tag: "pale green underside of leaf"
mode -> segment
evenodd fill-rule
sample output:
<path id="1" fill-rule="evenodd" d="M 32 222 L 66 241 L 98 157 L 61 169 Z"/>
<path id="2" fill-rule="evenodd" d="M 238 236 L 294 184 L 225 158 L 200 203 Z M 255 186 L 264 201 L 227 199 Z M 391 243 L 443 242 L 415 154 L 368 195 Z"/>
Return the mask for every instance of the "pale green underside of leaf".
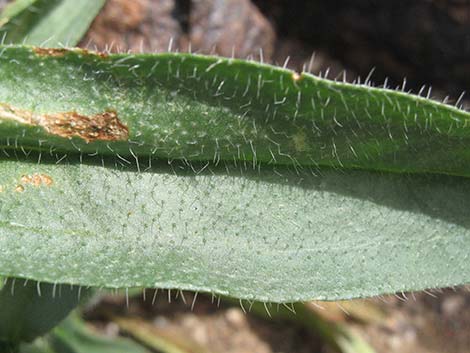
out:
<path id="1" fill-rule="evenodd" d="M 0 179 L 15 186 L 15 179 L 24 174 L 45 173 L 54 179 L 54 186 L 37 188 L 30 186 L 22 193 L 3 191 L 0 203 L 2 219 L 0 226 L 0 267 L 3 275 L 31 278 L 42 281 L 109 287 L 161 287 L 213 292 L 242 298 L 281 302 L 313 299 L 340 299 L 465 283 L 469 281 L 470 265 L 468 250 L 470 246 L 470 181 L 447 177 L 385 175 L 362 172 L 346 172 L 324 171 L 322 176 L 300 175 L 280 169 L 281 178 L 266 166 L 260 173 L 234 169 L 229 173 L 223 168 L 212 168 L 196 176 L 189 167 L 184 172 L 176 165 L 171 168 L 163 164 L 148 172 L 125 171 L 88 165 L 60 165 L 2 161 Z"/>
<path id="2" fill-rule="evenodd" d="M 106 0 L 18 0 L 6 7 L 4 11 L 0 16 L 0 37 L 5 44 L 14 44 L 21 43 L 35 45 L 59 46 L 60 45 L 76 45 L 81 39 L 87 30 L 93 20 L 103 6 Z"/>
<path id="3" fill-rule="evenodd" d="M 175 54 L 101 57 L 78 52 L 59 57 L 39 57 L 26 48 L 4 48 L 0 57 L 0 102 L 44 114 L 71 111 L 94 115 L 112 107 L 129 129 L 131 142 L 86 143 L 78 138 L 71 140 L 51 136 L 41 128 L 14 123 L 3 117 L 0 133 L 4 159 L 0 161 L 0 250 L 0 275 L 30 278 L 40 281 L 109 287 L 162 287 L 212 292 L 241 298 L 283 302 L 317 299 L 340 299 L 470 283 L 470 178 L 420 174 L 429 170 L 439 173 L 469 175 L 467 121 L 470 114 L 441 104 L 396 92 L 333 83 L 304 74 L 299 81 L 292 72 L 247 62 Z M 27 183 L 18 189 L 22 175 L 48 175 L 54 183 L 36 187 Z M 354 171 L 349 168 L 374 169 L 378 172 Z M 389 175 L 380 169 L 396 171 Z"/>

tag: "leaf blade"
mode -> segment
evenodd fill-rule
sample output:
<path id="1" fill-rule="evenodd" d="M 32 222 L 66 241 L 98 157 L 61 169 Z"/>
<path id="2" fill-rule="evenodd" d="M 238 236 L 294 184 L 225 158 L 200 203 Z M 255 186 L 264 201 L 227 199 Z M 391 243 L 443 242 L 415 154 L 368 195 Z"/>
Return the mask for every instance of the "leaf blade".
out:
<path id="1" fill-rule="evenodd" d="M 0 16 L 0 36 L 3 40 L 3 44 L 13 44 L 20 43 L 34 45 L 41 45 L 58 46 L 62 45 L 71 46 L 78 44 L 93 20 L 103 6 L 106 0 L 85 0 L 81 1 L 59 0 L 22 0 L 11 3 Z"/>
<path id="2" fill-rule="evenodd" d="M 48 49 L 5 47 L 2 52 L 0 69 L 3 77 L 0 93 L 0 116 L 3 126 L 2 146 L 9 147 L 5 138 L 19 130 L 26 134 L 17 140 L 26 148 L 47 150 L 51 148 L 63 152 L 97 153 L 114 156 L 115 150 L 124 157 L 134 158 L 133 153 L 138 156 L 199 161 L 231 161 L 235 159 L 249 162 L 310 167 L 324 166 L 337 168 L 374 170 L 402 173 L 437 173 L 470 177 L 470 155 L 468 151 L 470 113 L 444 104 L 400 92 L 328 81 L 306 74 L 298 77 L 291 71 L 245 61 L 184 54 L 103 55 L 82 50 Z M 77 113 L 93 122 L 97 115 L 113 111 L 129 129 L 128 140 L 105 140 L 84 138 L 76 132 L 72 141 L 66 136 L 51 132 L 51 121 Z M 29 114 L 33 114 L 33 124 L 21 124 L 21 119 L 29 120 Z M 40 147 L 37 140 L 44 140 Z"/>
<path id="3" fill-rule="evenodd" d="M 144 347 L 129 339 L 121 337 L 116 337 L 111 339 L 108 337 L 103 337 L 92 332 L 88 328 L 83 320 L 76 314 L 72 314 L 60 325 L 49 334 L 47 338 L 55 352 L 86 353 L 150 353 Z"/>
<path id="4" fill-rule="evenodd" d="M 0 142 L 4 156 L 0 173 L 0 212 L 1 275 L 32 278 L 37 280 L 109 287 L 163 287 L 203 291 L 262 301 L 284 302 L 323 299 L 332 300 L 468 283 L 470 270 L 468 259 L 470 182 L 468 178 L 422 174 L 427 171 L 468 176 L 467 152 L 463 151 L 468 134 L 465 125 L 470 113 L 402 93 L 338 84 L 304 75 L 301 81 L 291 72 L 248 62 L 176 54 L 102 56 L 84 51 L 37 52 L 34 48 L 7 47 L 0 57 L 0 102 L 23 110 L 0 109 Z M 115 108 L 121 122 L 129 128 L 129 141 L 86 141 L 78 131 L 70 138 L 51 133 L 49 122 L 61 119 L 57 112 L 79 112 L 88 123 L 110 108 Z M 340 119 L 341 94 L 360 111 L 378 95 L 382 95 L 377 120 L 354 113 Z M 298 92 L 315 97 L 323 92 L 323 110 L 297 104 Z M 366 142 L 366 153 L 380 136 L 384 147 L 371 159 L 372 153 L 355 157 L 350 148 Z M 415 111 L 404 117 L 408 105 L 428 112 L 416 126 L 404 126 L 403 121 L 413 122 Z M 288 106 L 266 117 L 264 104 L 282 101 L 285 93 Z M 387 144 L 391 127 L 416 139 Z M 392 118 L 381 125 L 382 102 Z M 344 137 L 341 147 L 330 140 L 335 133 Z M 25 124 L 30 112 L 37 125 Z M 374 169 L 378 172 L 356 171 L 347 168 Z M 431 123 L 432 111 L 442 112 Z M 325 115 L 327 106 L 333 107 L 332 115 Z M 318 136 L 314 124 L 326 133 Z M 245 113 L 247 101 L 252 110 Z M 321 154 L 326 143 L 328 154 Z M 255 81 L 261 76 L 264 86 Z"/>
<path id="5" fill-rule="evenodd" d="M 189 167 L 156 165 L 152 172 L 140 172 L 88 165 L 46 164 L 37 165 L 34 157 L 28 166 L 10 161 L 2 162 L 1 180 L 34 172 L 49 175 L 55 182 L 49 187 L 26 186 L 24 192 L 14 192 L 15 180 L 2 194 L 1 207 L 3 218 L 0 235 L 2 274 L 22 276 L 39 280 L 107 287 L 166 287 L 219 293 L 241 298 L 281 302 L 300 301 L 310 299 L 340 299 L 466 283 L 470 269 L 468 262 L 469 231 L 468 214 L 470 182 L 447 177 L 425 177 L 419 180 L 392 175 L 378 175 L 361 172 L 342 173 L 327 171 L 319 178 L 281 169 L 283 177 L 276 177 L 271 170 L 240 173 L 239 169 L 227 170 L 212 168 L 196 176 Z"/>

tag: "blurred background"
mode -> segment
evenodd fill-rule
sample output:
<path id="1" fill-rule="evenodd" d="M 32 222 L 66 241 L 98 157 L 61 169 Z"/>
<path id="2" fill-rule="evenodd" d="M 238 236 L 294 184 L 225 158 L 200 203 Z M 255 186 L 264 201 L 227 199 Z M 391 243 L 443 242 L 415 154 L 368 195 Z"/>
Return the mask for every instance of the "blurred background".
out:
<path id="1" fill-rule="evenodd" d="M 406 79 L 406 89 L 415 92 L 432 88 L 432 98 L 455 103 L 463 92 L 470 89 L 470 0 L 354 0 L 108 0 L 80 45 L 101 51 L 122 52 L 188 51 L 258 60 L 337 79 L 363 83 L 367 76 L 376 86 L 382 86 L 387 79 L 388 87 L 401 87 Z M 154 351 L 171 352 L 241 353 L 248 352 L 270 353 L 291 352 L 389 352 L 412 353 L 437 352 L 461 353 L 470 352 L 470 288 L 462 287 L 337 303 L 306 303 L 303 307 L 309 315 L 280 316 L 277 306 L 258 306 L 201 294 L 161 291 L 155 295 L 154 291 L 133 290 L 129 292 L 100 295 L 82 311 L 88 327 L 109 337 L 128 336 L 143 342 Z M 367 342 L 367 349 L 353 342 L 348 346 L 340 342 L 346 338 Z M 460 102 L 468 106 L 465 96 Z M 9 1 L 0 0 L 0 7 Z M 181 349 L 171 351 L 168 347 Z"/>

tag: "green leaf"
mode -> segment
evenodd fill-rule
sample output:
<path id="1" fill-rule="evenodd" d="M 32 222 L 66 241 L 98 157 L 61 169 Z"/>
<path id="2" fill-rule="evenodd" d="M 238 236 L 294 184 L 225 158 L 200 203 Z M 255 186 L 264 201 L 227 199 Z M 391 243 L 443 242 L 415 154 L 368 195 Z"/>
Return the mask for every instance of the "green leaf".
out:
<path id="1" fill-rule="evenodd" d="M 75 45 L 79 42 L 102 7 L 106 0 L 17 0 L 8 5 L 0 15 L 0 37 L 5 44 L 18 43 L 37 45 L 59 46 L 60 45 Z"/>
<path id="2" fill-rule="evenodd" d="M 70 51 L 4 46 L 0 60 L 0 143 L 3 147 L 0 174 L 0 249 L 0 275 L 25 277 L 43 281 L 109 287 L 161 287 L 198 290 L 263 301 L 285 302 L 312 299 L 340 299 L 468 283 L 470 278 L 469 248 L 470 244 L 470 179 L 446 174 L 470 176 L 468 113 L 442 104 L 400 92 L 338 83 L 253 62 L 179 54 L 102 56 L 78 50 Z"/>
<path id="3" fill-rule="evenodd" d="M 72 50 L 17 47 L 1 48 L 0 116 L 3 122 L 0 138 L 6 148 L 14 148 L 18 145 L 30 149 L 68 153 L 97 153 L 110 156 L 120 155 L 135 160 L 135 156 L 193 161 L 228 162 L 245 161 L 255 169 L 261 165 L 286 165 L 298 168 L 325 166 L 341 169 L 360 169 L 399 172 L 423 173 L 428 172 L 470 177 L 470 153 L 467 146 L 470 141 L 470 113 L 433 101 L 400 92 L 333 82 L 305 74 L 299 75 L 290 71 L 246 61 L 182 54 L 109 55 L 92 53 L 81 49 Z M 15 146 L 11 146 L 11 136 L 15 136 Z"/>
<path id="4" fill-rule="evenodd" d="M 19 352 L 22 353 L 55 353 L 52 348 L 51 348 L 49 343 L 45 337 L 39 337 L 41 338 L 37 338 L 34 342 L 30 343 L 23 343 L 20 345 Z"/>
<path id="5" fill-rule="evenodd" d="M 111 339 L 106 337 L 103 337 L 93 332 L 89 329 L 78 315 L 72 314 L 62 323 L 46 336 L 38 339 L 30 344 L 21 344 L 20 353 L 148 353 L 148 350 L 131 340 L 119 337 Z"/>
<path id="6" fill-rule="evenodd" d="M 148 353 L 147 349 L 129 339 L 121 338 L 115 338 L 111 339 L 100 336 L 91 332 L 86 326 L 84 322 L 80 319 L 78 315 L 72 315 L 59 326 L 50 333 L 48 339 L 55 352 L 66 353 Z"/>
<path id="7" fill-rule="evenodd" d="M 111 320 L 118 325 L 121 330 L 143 344 L 155 351 L 163 353 L 211 353 L 209 351 L 190 338 L 184 335 L 162 329 L 157 327 L 151 323 L 139 318 L 115 317 Z"/>
<path id="8" fill-rule="evenodd" d="M 7 283 L 0 291 L 0 342 L 9 342 L 9 345 L 25 341 L 31 341 L 35 338 L 45 333 L 66 317 L 71 310 L 79 303 L 80 289 L 74 286 L 68 286 L 54 285 L 30 281 L 26 282 L 22 280 L 9 279 Z"/>

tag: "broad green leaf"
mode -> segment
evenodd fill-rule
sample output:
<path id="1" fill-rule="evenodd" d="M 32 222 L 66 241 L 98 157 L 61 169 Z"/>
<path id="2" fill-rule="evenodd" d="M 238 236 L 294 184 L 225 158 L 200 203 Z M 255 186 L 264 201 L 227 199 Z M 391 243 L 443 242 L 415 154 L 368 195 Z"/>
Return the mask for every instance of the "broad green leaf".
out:
<path id="1" fill-rule="evenodd" d="M 37 45 L 59 46 L 60 45 L 76 45 L 81 39 L 97 14 L 107 0 L 17 0 L 8 5 L 0 15 L 0 38 L 5 44 L 18 43 Z"/>
<path id="2" fill-rule="evenodd" d="M 338 83 L 251 62 L 180 54 L 102 56 L 79 50 L 75 51 L 4 47 L 0 59 L 0 139 L 3 149 L 0 171 L 0 249 L 0 275 L 30 278 L 41 281 L 109 287 L 163 287 L 213 292 L 242 298 L 281 302 L 313 299 L 340 299 L 468 283 L 470 276 L 470 179 L 459 176 L 469 176 L 468 121 L 470 114 L 442 104 L 400 92 Z"/>

